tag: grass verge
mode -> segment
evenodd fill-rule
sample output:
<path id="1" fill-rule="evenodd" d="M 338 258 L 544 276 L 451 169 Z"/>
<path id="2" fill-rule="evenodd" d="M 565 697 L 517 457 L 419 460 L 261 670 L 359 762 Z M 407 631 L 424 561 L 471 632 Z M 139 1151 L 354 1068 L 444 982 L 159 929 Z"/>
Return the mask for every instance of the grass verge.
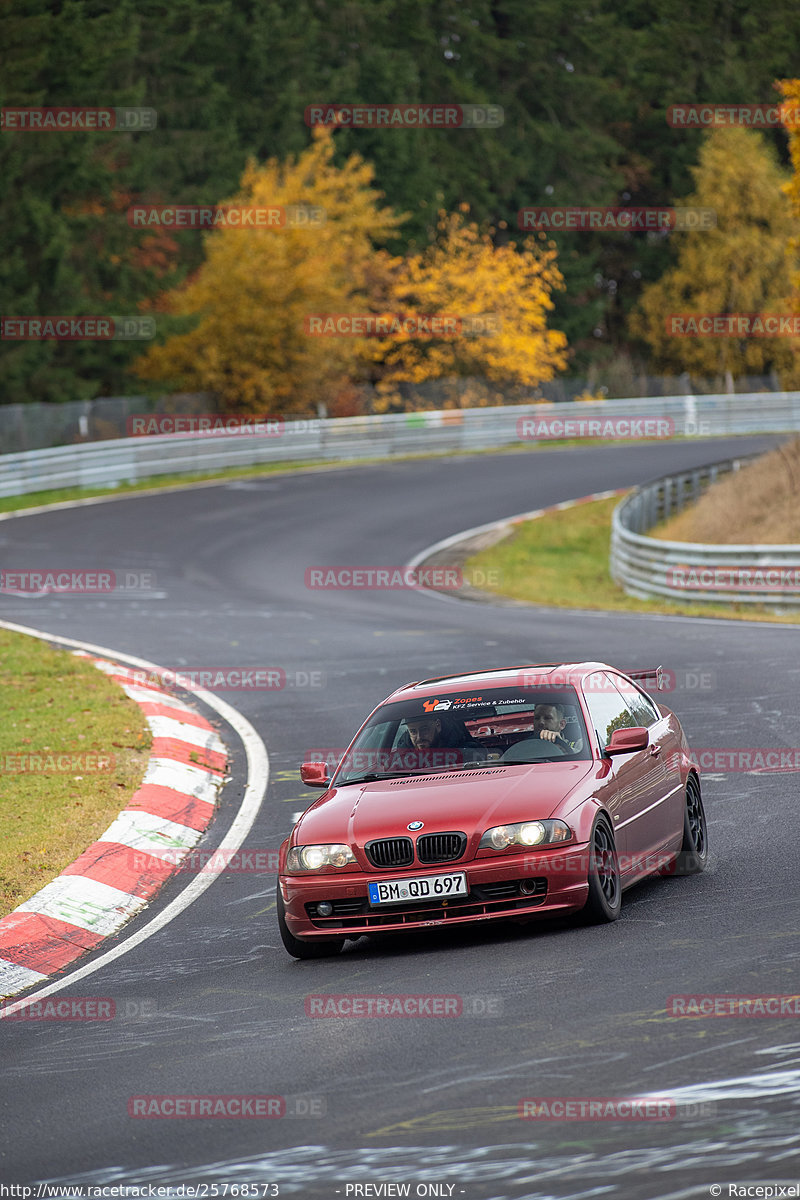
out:
<path id="1" fill-rule="evenodd" d="M 0 726 L 0 917 L 24 902 L 74 860 L 107 828 L 140 784 L 146 768 L 151 737 L 141 710 L 114 682 L 87 661 L 28 636 L 0 629 L 0 685 L 4 718 Z"/>
<path id="2" fill-rule="evenodd" d="M 0 498 L 0 512 L 14 512 L 44 505 L 110 496 L 123 495 L 139 492 L 178 488 L 196 483 L 265 475 L 301 469 L 321 469 L 335 465 L 349 466 L 353 463 L 322 463 L 316 461 L 310 462 L 263 464 L 204 473 L 183 473 L 149 477 L 137 482 L 124 483 L 114 487 L 76 487 L 50 490 Z"/>
<path id="3" fill-rule="evenodd" d="M 649 532 L 649 536 L 668 540 L 715 544 L 756 544 L 783 545 L 800 543 L 800 436 L 758 458 L 737 472 L 724 475 L 701 495 L 698 501 Z"/>
<path id="4" fill-rule="evenodd" d="M 529 603 L 557 607 L 671 614 L 692 617 L 717 617 L 780 623 L 798 623 L 800 614 L 777 613 L 761 605 L 705 603 L 678 604 L 664 600 L 639 600 L 626 594 L 612 579 L 609 572 L 609 550 L 612 512 L 621 499 L 617 497 L 583 504 L 522 523 L 514 533 L 491 547 L 466 559 L 463 565 L 464 578 L 468 583 L 475 572 L 478 579 L 498 580 L 495 586 L 481 582 L 484 591 Z"/>

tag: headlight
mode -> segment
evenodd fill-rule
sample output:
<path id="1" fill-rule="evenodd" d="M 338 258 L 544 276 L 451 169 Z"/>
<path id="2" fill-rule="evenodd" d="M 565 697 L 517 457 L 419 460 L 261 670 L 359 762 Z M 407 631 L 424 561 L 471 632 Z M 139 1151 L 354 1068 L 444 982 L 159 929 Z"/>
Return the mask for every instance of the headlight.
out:
<path id="1" fill-rule="evenodd" d="M 351 865 L 357 865 L 357 861 L 348 846 L 343 844 L 324 844 L 318 845 L 298 846 L 291 848 L 287 856 L 286 870 L 290 872 L 301 871 L 315 871 L 347 867 Z"/>
<path id="2" fill-rule="evenodd" d="M 493 827 L 483 834 L 478 848 L 501 850 L 514 845 L 529 846 L 569 841 L 573 835 L 569 827 L 562 820 L 546 820 L 542 821 L 523 822 Z"/>

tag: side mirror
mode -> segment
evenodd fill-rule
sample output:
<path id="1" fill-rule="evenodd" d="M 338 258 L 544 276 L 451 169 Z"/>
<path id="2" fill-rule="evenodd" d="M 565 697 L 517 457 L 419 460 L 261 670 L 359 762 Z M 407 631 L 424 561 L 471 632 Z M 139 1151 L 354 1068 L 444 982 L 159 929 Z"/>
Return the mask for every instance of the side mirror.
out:
<path id="1" fill-rule="evenodd" d="M 306 762 L 301 765 L 300 772 L 301 781 L 309 787 L 324 788 L 328 786 L 328 768 L 326 762 Z"/>
<path id="2" fill-rule="evenodd" d="M 642 750 L 647 748 L 649 738 L 647 727 L 635 727 L 619 728 L 614 730 L 610 741 L 604 751 L 604 755 L 610 756 L 616 754 L 629 753 Z"/>

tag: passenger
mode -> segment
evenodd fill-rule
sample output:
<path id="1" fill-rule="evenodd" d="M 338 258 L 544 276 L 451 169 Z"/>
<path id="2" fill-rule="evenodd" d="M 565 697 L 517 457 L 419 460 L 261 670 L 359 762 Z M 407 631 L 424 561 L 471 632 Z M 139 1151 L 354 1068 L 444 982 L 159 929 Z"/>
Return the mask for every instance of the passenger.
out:
<path id="1" fill-rule="evenodd" d="M 408 747 L 421 751 L 445 749 L 467 754 L 469 761 L 485 758 L 485 752 L 480 742 L 476 741 L 463 726 L 463 721 L 456 724 L 449 720 L 444 720 L 426 714 L 418 717 L 405 718 L 405 731 L 398 740 L 398 749 Z"/>

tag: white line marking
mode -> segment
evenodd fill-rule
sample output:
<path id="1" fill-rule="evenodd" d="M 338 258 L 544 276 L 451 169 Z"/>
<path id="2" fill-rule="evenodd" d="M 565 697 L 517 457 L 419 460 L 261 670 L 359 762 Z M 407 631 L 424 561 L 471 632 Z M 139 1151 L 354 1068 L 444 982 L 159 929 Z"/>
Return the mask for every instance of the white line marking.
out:
<path id="1" fill-rule="evenodd" d="M 194 695 L 218 713 L 239 735 L 245 747 L 247 762 L 247 784 L 240 808 L 229 830 L 216 849 L 234 851 L 240 848 L 252 827 L 265 796 L 269 775 L 269 759 L 264 743 L 252 725 L 232 706 L 206 690 L 197 688 Z M 197 874 L 180 894 L 156 916 L 129 938 L 90 963 L 73 971 L 15 1004 L 0 1008 L 0 1020 L 35 1000 L 54 993 L 91 974 L 133 949 L 162 929 L 183 912 L 220 877 L 215 873 Z M 106 648 L 0 620 L 0 627 L 51 642 L 86 650 L 155 672 L 163 670 L 151 662 Z"/>

